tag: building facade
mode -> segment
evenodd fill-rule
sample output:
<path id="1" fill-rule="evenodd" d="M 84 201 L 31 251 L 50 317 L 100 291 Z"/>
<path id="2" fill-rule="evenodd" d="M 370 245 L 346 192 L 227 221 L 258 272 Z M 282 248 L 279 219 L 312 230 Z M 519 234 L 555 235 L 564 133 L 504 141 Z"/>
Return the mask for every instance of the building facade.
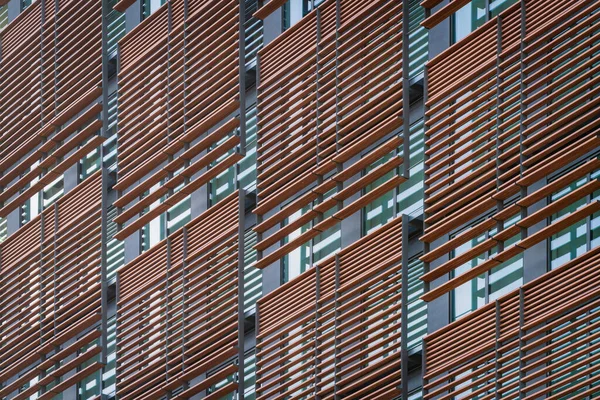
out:
<path id="1" fill-rule="evenodd" d="M 8 399 L 500 399 L 590 399 L 600 396 L 600 244 L 598 237 L 600 174 L 599 100 L 600 3 L 596 1 L 508 0 L 0 0 L 0 397 Z"/>

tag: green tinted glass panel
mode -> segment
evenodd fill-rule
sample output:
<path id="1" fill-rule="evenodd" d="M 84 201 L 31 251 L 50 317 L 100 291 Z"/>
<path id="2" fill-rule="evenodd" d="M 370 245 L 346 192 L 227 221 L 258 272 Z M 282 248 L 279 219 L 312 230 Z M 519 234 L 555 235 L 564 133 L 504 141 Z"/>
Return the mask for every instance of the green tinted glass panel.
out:
<path id="1" fill-rule="evenodd" d="M 254 309 L 257 299 L 262 295 L 262 271 L 256 268 L 255 265 L 257 258 L 257 250 L 254 248 L 257 242 L 257 233 L 251 229 L 250 229 L 245 232 L 244 243 L 244 307 L 246 312 L 249 312 Z"/>
<path id="2" fill-rule="evenodd" d="M 453 15 L 451 21 L 451 38 L 453 43 L 457 42 L 465 37 L 474 30 L 485 23 L 487 19 L 486 16 L 486 0 L 474 0 L 464 6 Z"/>
<path id="3" fill-rule="evenodd" d="M 8 6 L 6 5 L 2 6 L 0 6 L 0 31 L 2 31 L 8 24 Z"/>
<path id="4" fill-rule="evenodd" d="M 510 7 L 512 5 L 518 2 L 518 0 L 491 0 L 490 5 L 490 13 L 492 17 L 494 17 L 498 15 L 503 11 Z"/>

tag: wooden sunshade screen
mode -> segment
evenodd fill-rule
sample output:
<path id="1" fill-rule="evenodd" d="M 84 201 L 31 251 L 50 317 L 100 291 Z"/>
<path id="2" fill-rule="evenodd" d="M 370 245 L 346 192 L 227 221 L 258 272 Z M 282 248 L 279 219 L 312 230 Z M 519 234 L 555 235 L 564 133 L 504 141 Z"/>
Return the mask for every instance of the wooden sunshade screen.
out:
<path id="1" fill-rule="evenodd" d="M 238 313 L 243 306 L 239 301 L 238 288 L 243 288 L 243 277 L 239 275 L 240 234 L 239 215 L 244 212 L 243 197 L 236 191 L 184 226 L 119 270 L 118 275 L 120 288 L 117 315 L 117 394 L 120 399 L 158 399 L 168 394 L 174 399 L 186 399 L 203 392 L 224 381 L 230 381 L 208 395 L 205 399 L 219 399 L 235 391 L 243 390 L 243 382 L 237 382 L 239 344 L 238 339 Z M 214 373 L 208 373 L 225 364 Z"/>
<path id="2" fill-rule="evenodd" d="M 254 14 L 255 17 L 263 20 L 271 14 L 276 10 L 281 7 L 285 4 L 286 0 L 268 0 L 264 5 L 257 10 Z"/>
<path id="3" fill-rule="evenodd" d="M 502 398 L 539 399 L 589 398 L 600 391 L 599 337 L 600 333 L 600 249 L 596 248 L 532 282 L 436 332 L 424 338 L 425 355 L 424 399 L 476 398 L 480 400 Z"/>
<path id="4" fill-rule="evenodd" d="M 394 152 L 402 142 L 402 137 L 396 133 L 403 123 L 402 94 L 402 2 L 342 0 L 338 11 L 335 0 L 327 0 L 259 52 L 260 82 L 258 97 L 258 195 L 256 213 L 260 217 L 273 212 L 254 228 L 260 239 L 256 247 L 261 252 L 302 226 L 311 224 L 301 235 L 258 261 L 257 268 L 263 268 L 356 212 L 369 203 L 398 186 L 406 179 L 397 173 L 404 160 Z M 351 184 L 345 183 L 373 163 L 393 152 L 393 157 Z M 362 190 L 391 171 L 393 176 L 365 195 Z M 311 207 L 300 218 L 284 226 L 287 218 L 305 207 Z M 274 226 L 281 227 L 267 238 L 261 235 Z M 309 191 L 287 205 L 289 200 L 308 187 Z M 370 154 L 360 159 L 361 152 L 375 145 Z M 323 219 L 323 214 L 333 209 L 333 215 Z M 349 198 L 358 194 L 359 198 L 350 203 Z M 336 31 L 336 16 L 341 24 Z"/>
<path id="5" fill-rule="evenodd" d="M 99 135 L 102 124 L 98 117 L 103 107 L 97 101 L 102 93 L 102 49 L 101 0 L 61 0 L 57 11 L 54 1 L 38 2 L 31 5 L 4 29 L 0 35 L 2 54 L 0 68 L 0 178 L 0 216 L 3 217 L 65 172 L 71 166 L 101 144 L 102 140 Z M 43 3 L 45 20 L 41 20 Z M 34 184 L 29 184 L 36 178 L 40 179 Z"/>
<path id="6" fill-rule="evenodd" d="M 589 0 L 578 0 L 560 8 L 550 1 L 526 1 L 524 10 L 516 4 L 428 63 L 427 68 L 425 191 L 425 229 L 422 238 L 429 250 L 422 258 L 425 263 L 431 263 L 486 232 L 496 229 L 496 233 L 476 247 L 441 264 L 422 277 L 427 282 L 432 282 L 493 248 L 499 248 L 497 254 L 464 273 L 453 278 L 425 294 L 422 298 L 429 301 L 488 271 L 566 228 L 600 210 L 599 202 L 592 202 L 528 236 L 527 229 L 600 189 L 600 182 L 593 180 L 565 197 L 529 215 L 527 208 L 600 168 L 599 159 L 591 159 L 559 179 L 547 183 L 549 175 L 597 150 L 600 146 L 599 132 L 600 78 L 595 71 L 600 43 L 596 34 L 600 3 Z M 460 226 L 470 227 L 451 240 L 442 239 Z M 521 12 L 525 14 L 526 33 L 521 51 Z M 519 215 L 521 220 L 509 226 L 504 222 Z M 547 182 L 533 191 L 530 186 L 541 181 Z M 509 238 L 517 242 L 505 248 L 504 244 Z"/>
<path id="7" fill-rule="evenodd" d="M 257 365 L 256 399 L 311 398 L 331 399 L 342 397 L 346 399 L 391 399 L 400 395 L 401 377 L 401 298 L 402 218 L 396 218 L 348 247 L 258 300 Z"/>
<path id="8" fill-rule="evenodd" d="M 185 16 L 184 0 L 177 0 L 166 3 L 120 40 L 118 169 L 118 179 L 114 188 L 122 193 L 114 205 L 123 210 L 114 221 L 122 225 L 139 215 L 153 203 L 165 198 L 159 206 L 147 212 L 123 228 L 116 237 L 122 240 L 211 180 L 241 159 L 239 125 L 240 93 L 239 68 L 239 5 L 237 0 L 214 0 L 203 2 L 190 2 Z M 160 187 L 151 193 L 146 194 L 155 184 Z M 216 163 L 225 154 L 225 159 Z"/>
<path id="9" fill-rule="evenodd" d="M 60 199 L 56 203 L 16 232 L 0 245 L 0 287 L 3 295 L 0 301 L 0 313 L 3 317 L 0 334 L 0 397 L 11 399 L 27 399 L 40 392 L 38 399 L 50 399 L 102 368 L 100 339 L 101 307 L 101 174 L 99 170 Z M 37 383 L 29 385 L 37 377 Z"/>

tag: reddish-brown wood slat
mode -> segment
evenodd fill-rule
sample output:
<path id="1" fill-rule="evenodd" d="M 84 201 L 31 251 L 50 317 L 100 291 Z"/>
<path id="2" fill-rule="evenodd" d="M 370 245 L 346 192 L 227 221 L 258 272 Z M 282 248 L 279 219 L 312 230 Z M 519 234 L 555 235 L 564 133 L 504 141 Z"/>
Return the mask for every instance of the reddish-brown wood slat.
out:
<path id="1" fill-rule="evenodd" d="M 121 60 L 119 99 L 118 177 L 114 188 L 122 193 L 116 204 L 120 211 L 116 221 L 120 225 L 128 224 L 119 231 L 116 237 L 121 240 L 137 231 L 144 225 L 232 166 L 241 159 L 239 128 L 240 99 L 238 50 L 239 42 L 239 3 L 234 0 L 213 0 L 191 5 L 184 24 L 184 1 L 172 3 L 170 9 L 165 4 L 120 40 Z M 142 214 L 155 201 L 160 202 L 159 206 Z M 171 32 L 168 25 L 169 11 L 172 19 Z M 127 6 L 126 1 L 116 5 Z M 149 193 L 154 186 L 158 188 Z"/>
<path id="2" fill-rule="evenodd" d="M 244 212 L 238 191 L 224 199 L 119 270 L 121 294 L 118 304 L 118 343 L 117 392 L 122 399 L 153 398 L 184 388 L 177 398 L 186 398 L 203 391 L 226 379 L 233 379 L 236 385 L 228 385 L 224 394 L 233 392 L 239 387 L 235 381 L 238 368 L 232 361 L 238 354 L 238 269 L 243 267 L 238 263 L 239 215 Z M 226 362 L 231 362 L 228 366 L 191 387 L 183 388 L 192 381 Z"/>
<path id="3" fill-rule="evenodd" d="M 0 349 L 0 380 L 4 384 L 10 381 L 0 392 L 0 396 L 5 397 L 23 384 L 22 378 L 12 382 L 12 377 L 25 376 L 30 382 L 34 377 L 41 379 L 13 398 L 25 398 L 41 389 L 55 396 L 101 368 L 102 364 L 96 362 L 83 369 L 85 364 L 100 352 L 100 347 L 91 347 L 99 336 L 101 292 L 100 260 L 101 238 L 100 229 L 89 230 L 89 226 L 100 226 L 101 195 L 102 191 L 101 173 L 98 171 L 57 201 L 54 206 L 44 210 L 43 214 L 31 221 L 0 245 L 0 286 L 3 292 L 9 294 L 0 305 L 0 313 L 8 318 L 2 319 L 2 345 Z M 62 363 L 61 367 L 53 370 L 43 380 L 41 373 L 54 367 L 54 363 Z M 75 374 L 69 373 L 80 366 L 83 370 Z M 23 250 L 24 244 L 28 249 L 27 254 Z M 51 387 L 56 379 L 60 382 Z"/>
<path id="4" fill-rule="evenodd" d="M 301 228 L 306 231 L 299 237 L 259 260 L 255 266 L 263 268 L 349 216 L 371 201 L 400 185 L 405 179 L 398 175 L 403 158 L 395 157 L 383 167 L 366 175 L 356 183 L 350 184 L 348 180 L 397 149 L 403 141 L 396 133 L 403 123 L 402 96 L 402 4 L 382 1 L 362 3 L 349 0 L 340 2 L 340 26 L 336 42 L 336 3 L 330 0 L 319 5 L 321 41 L 317 43 L 317 11 L 313 10 L 300 21 L 260 51 L 260 77 L 258 97 L 258 146 L 257 155 L 258 195 L 255 213 L 263 217 L 279 206 L 284 206 L 255 228 L 261 233 L 305 207 L 311 209 L 300 218 L 283 226 L 259 242 L 256 247 L 260 252 L 287 236 L 295 229 Z M 345 199 L 381 178 L 385 170 L 393 176 L 367 194 L 347 205 L 340 206 Z M 383 143 L 361 159 L 360 153 L 384 138 Z M 334 216 L 321 221 L 318 217 L 331 210 Z M 307 188 L 309 192 L 294 201 L 294 196 Z M 338 68 L 333 60 L 337 56 Z"/>
<path id="5" fill-rule="evenodd" d="M 45 24 L 41 20 L 41 7 L 39 2 L 31 5 L 2 31 L 2 64 L 0 68 L 0 127 L 0 170 L 3 174 L 1 199 L 2 207 L 0 212 L 3 216 L 20 205 L 46 184 L 57 178 L 69 167 L 81 159 L 84 152 L 100 145 L 103 140 L 99 137 L 87 140 L 100 129 L 97 119 L 102 107 L 97 102 L 102 93 L 101 82 L 102 59 L 101 54 L 101 17 L 102 9 L 100 0 L 86 0 L 80 3 L 61 1 L 57 11 L 54 3 L 45 5 Z M 40 178 L 36 184 L 29 185 L 35 178 Z M 84 132 L 71 136 L 78 130 L 83 128 Z M 70 155 L 71 150 L 84 146 Z M 9 200 L 23 189 L 23 193 Z"/>
<path id="6" fill-rule="evenodd" d="M 600 378 L 591 367 L 597 357 L 598 318 L 600 295 L 600 273 L 589 271 L 597 271 L 600 260 L 600 249 L 596 248 L 522 287 L 524 301 L 523 316 L 525 323 L 522 328 L 512 322 L 519 314 L 519 289 L 500 298 L 496 304 L 492 303 L 432 334 L 426 336 L 425 341 L 427 348 L 425 398 L 449 399 L 462 393 L 489 398 L 516 390 L 520 381 L 524 383 L 523 398 L 558 397 L 576 393 L 577 389 L 596 384 Z M 506 332 L 507 327 L 512 332 L 502 337 L 498 354 L 494 349 L 496 329 Z M 496 307 L 499 307 L 500 325 L 496 327 Z M 521 343 L 519 339 L 519 329 L 523 332 Z M 560 384 L 553 383 L 561 379 Z M 484 337 L 481 332 L 488 332 Z M 522 364 L 519 368 L 519 358 Z"/>
<path id="7" fill-rule="evenodd" d="M 597 190 L 597 182 L 592 182 L 532 214 L 526 214 L 524 219 L 514 222 L 528 207 L 568 186 L 575 180 L 598 169 L 598 160 L 585 160 L 566 175 L 528 192 L 522 189 L 542 180 L 600 147 L 598 136 L 600 125 L 596 118 L 600 105 L 590 57 L 600 49 L 595 41 L 598 3 L 588 0 L 579 0 L 560 10 L 552 7 L 552 13 L 541 12 L 544 6 L 535 2 L 525 2 L 526 12 L 525 57 L 519 49 L 521 5 L 515 4 L 427 63 L 428 91 L 426 117 L 425 219 L 426 227 L 421 240 L 436 244 L 421 258 L 425 262 L 433 262 L 487 231 L 502 226 L 489 240 L 431 270 L 422 279 L 431 282 L 453 271 L 506 241 L 515 238 L 516 243 L 476 267 L 434 288 L 422 298 L 430 301 L 504 262 L 596 210 L 597 204 L 591 204 L 578 211 L 519 241 L 519 232 L 547 219 Z M 430 17 L 432 21 L 460 2 L 454 0 Z M 445 241 L 440 240 L 464 228 L 464 233 Z M 524 130 L 519 132 L 521 122 Z"/>
<path id="8" fill-rule="evenodd" d="M 298 393 L 308 397 L 317 395 L 323 398 L 333 398 L 334 381 L 338 395 L 342 393 L 351 398 L 380 398 L 380 391 L 391 397 L 400 395 L 400 329 L 402 229 L 401 218 L 396 218 L 358 241 L 258 300 L 257 365 L 257 399 L 285 398 Z M 336 279 L 336 262 L 339 266 L 339 275 Z"/>

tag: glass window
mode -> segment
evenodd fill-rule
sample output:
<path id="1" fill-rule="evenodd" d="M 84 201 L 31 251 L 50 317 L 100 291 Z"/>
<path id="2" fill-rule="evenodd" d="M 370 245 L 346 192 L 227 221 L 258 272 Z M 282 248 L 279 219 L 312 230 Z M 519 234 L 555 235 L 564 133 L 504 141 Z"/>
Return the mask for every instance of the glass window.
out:
<path id="1" fill-rule="evenodd" d="M 291 25 L 291 7 L 290 0 L 287 0 L 282 7 L 282 29 L 284 30 L 288 29 Z"/>
<path id="2" fill-rule="evenodd" d="M 80 181 L 82 181 L 89 176 L 99 169 L 100 169 L 100 147 L 93 150 L 89 153 L 81 160 L 80 165 Z"/>
<path id="3" fill-rule="evenodd" d="M 425 17 L 425 10 L 420 4 L 422 0 L 410 0 L 409 18 L 409 78 L 414 78 L 423 72 L 425 63 L 428 57 L 428 30 L 424 28 L 421 24 Z"/>
<path id="4" fill-rule="evenodd" d="M 458 42 L 487 21 L 486 14 L 486 0 L 474 0 L 464 6 L 453 15 L 451 19 L 451 37 L 452 43 Z"/>
<path id="5" fill-rule="evenodd" d="M 258 0 L 246 0 L 245 33 L 245 55 L 246 69 L 249 70 L 256 66 L 256 56 L 259 49 L 262 48 L 263 42 L 263 21 L 253 16 L 258 8 Z"/>
<path id="6" fill-rule="evenodd" d="M 146 251 L 161 241 L 166 237 L 166 215 L 164 212 L 144 226 L 141 231 L 141 239 L 142 251 Z M 164 199 L 163 197 L 150 205 L 149 209 L 151 210 L 159 206 Z M 153 186 L 148 193 L 151 193 L 157 190 L 162 185 L 160 183 Z"/>
<path id="7" fill-rule="evenodd" d="M 116 318 L 112 317 L 107 320 L 107 362 L 104 374 L 99 370 L 88 376 L 82 379 L 78 386 L 79 399 L 84 400 L 90 400 L 98 398 L 100 394 L 101 383 L 99 379 L 102 379 L 102 393 L 109 397 L 114 396 L 116 385 Z M 86 361 L 81 365 L 81 369 L 100 361 L 100 353 Z M 82 352 L 86 351 L 96 346 L 100 346 L 99 338 L 91 344 L 83 348 Z"/>
<path id="8" fill-rule="evenodd" d="M 256 396 L 255 392 L 256 376 L 256 363 L 255 348 L 245 353 L 244 368 L 244 400 L 255 400 Z"/>
<path id="9" fill-rule="evenodd" d="M 452 291 L 451 298 L 451 318 L 454 320 L 477 309 L 479 307 L 485 304 L 485 275 L 482 275 L 462 285 Z M 482 242 L 486 239 L 486 235 L 482 235 L 468 242 L 461 245 L 451 252 L 450 258 L 453 258 L 469 250 Z M 453 277 L 464 273 L 485 261 L 485 254 L 480 256 L 460 266 L 452 273 Z"/>
<path id="10" fill-rule="evenodd" d="M 118 226 L 114 221 L 117 215 L 117 208 L 112 205 L 107 208 L 107 255 L 106 253 L 107 261 L 107 278 L 110 283 L 115 279 L 117 269 L 124 264 L 124 242 L 117 240 L 114 236 L 116 235 Z"/>
<path id="11" fill-rule="evenodd" d="M 144 18 L 149 16 L 159 8 L 167 1 L 165 0 L 142 0 L 142 4 L 143 16 Z"/>
<path id="12" fill-rule="evenodd" d="M 579 256 L 600 244 L 600 213 L 595 213 L 588 218 L 579 221 L 551 237 L 549 246 L 550 254 L 550 269 L 554 269 Z M 599 170 L 572 183 L 568 186 L 551 195 L 549 201 L 553 202 L 567 195 L 591 180 L 600 178 L 600 170 Z M 552 216 L 549 220 L 553 221 L 571 213 L 594 200 L 600 199 L 600 192 L 596 192 L 591 196 L 587 196 L 570 205 Z"/>
<path id="13" fill-rule="evenodd" d="M 64 175 L 61 175 L 52 182 L 44 187 L 41 192 L 35 193 L 32 197 L 25 201 L 21 208 L 21 224 L 23 225 L 36 217 L 44 209 L 50 206 L 64 194 Z M 29 186 L 33 185 L 39 181 L 39 177 L 32 180 Z M 32 170 L 39 165 L 39 161 L 36 161 L 31 167 Z"/>
<path id="14" fill-rule="evenodd" d="M 423 120 L 419 120 L 410 127 L 410 179 L 400 185 L 397 201 L 398 209 L 398 215 L 405 214 L 416 216 L 422 214 L 423 207 L 424 153 L 424 139 Z M 393 218 L 393 190 L 366 206 L 363 210 L 363 233 L 365 235 Z M 367 186 L 366 190 L 367 192 L 382 183 L 391 178 L 392 173 L 388 173 L 371 185 Z M 371 169 L 390 159 L 392 155 L 390 154 L 370 166 Z"/>
<path id="15" fill-rule="evenodd" d="M 452 43 L 458 42 L 490 19 L 498 15 L 519 0 L 474 0 L 464 6 L 454 14 L 451 19 L 451 39 Z M 489 11 L 489 15 L 486 15 Z"/>
<path id="16" fill-rule="evenodd" d="M 510 7 L 510 6 L 514 4 L 519 0 L 491 0 L 490 5 L 490 11 L 491 17 L 494 17 L 498 15 L 503 11 Z"/>
<path id="17" fill-rule="evenodd" d="M 4 218 L 0 217 L 0 243 L 4 241 L 8 236 L 7 224 L 7 220 Z"/>
<path id="18" fill-rule="evenodd" d="M 261 270 L 257 269 L 255 265 L 257 258 L 257 250 L 254 248 L 257 242 L 257 236 L 256 232 L 250 229 L 245 232 L 244 243 L 244 304 L 245 312 L 251 312 L 255 307 L 256 301 L 262 294 L 262 274 Z"/>
<path id="19" fill-rule="evenodd" d="M 257 140 L 257 112 L 256 105 L 252 105 L 247 111 L 246 116 L 246 156 L 239 162 L 239 186 L 249 192 L 256 190 L 256 185 L 257 173 L 256 166 L 257 156 L 256 152 Z"/>
<path id="20" fill-rule="evenodd" d="M 109 107 L 108 112 L 108 138 L 104 143 L 104 163 L 110 171 L 116 171 L 117 165 L 117 118 L 118 92 L 116 91 L 109 95 L 108 103 Z"/>
<path id="21" fill-rule="evenodd" d="M 341 248 L 341 224 L 338 223 L 327 230 L 316 236 L 310 241 L 295 249 L 283 258 L 283 281 L 286 282 L 303 273 L 311 264 L 311 260 L 316 263 L 336 252 Z M 310 229 L 312 223 L 309 223 L 296 230 L 286 237 L 284 243 L 291 241 Z M 306 207 L 296 212 L 285 221 L 286 224 L 293 222 L 299 218 L 311 208 Z M 335 206 L 323 214 L 323 219 L 330 217 L 338 210 Z M 334 192 L 329 192 L 323 196 L 326 199 L 330 198 Z"/>
<path id="22" fill-rule="evenodd" d="M 420 277 L 424 274 L 423 262 L 417 258 L 413 260 L 409 260 L 408 269 L 408 302 L 407 306 L 408 310 L 408 337 L 407 346 L 409 350 L 421 347 L 422 343 L 421 339 L 427 332 L 427 306 L 425 302 L 419 298 L 424 294 L 424 284 Z"/>
<path id="23" fill-rule="evenodd" d="M 303 0 L 303 14 L 305 15 L 309 12 L 315 7 L 319 6 L 320 4 L 324 2 L 324 0 Z"/>
<path id="24" fill-rule="evenodd" d="M 283 281 L 286 282 L 299 275 L 307 269 L 310 264 L 310 242 L 302 245 L 292 251 L 283 258 Z M 309 229 L 309 225 L 307 224 L 288 235 L 284 241 L 286 243 L 298 237 Z M 310 209 L 306 206 L 305 208 L 296 212 L 286 219 L 285 223 L 286 225 L 296 220 Z"/>
<path id="25" fill-rule="evenodd" d="M 36 217 L 41 212 L 42 206 L 41 198 L 40 193 L 35 193 L 32 197 L 25 201 L 25 202 L 21 207 L 21 225 L 25 224 Z M 39 177 L 37 177 L 31 181 L 29 187 L 39 181 Z M 39 161 L 37 161 L 31 166 L 30 170 L 35 168 L 39 165 Z"/>
<path id="26" fill-rule="evenodd" d="M 8 24 L 8 6 L 6 5 L 2 5 L 4 6 L 0 6 L 0 31 L 2 31 Z"/>
<path id="27" fill-rule="evenodd" d="M 455 320 L 500 297 L 523 285 L 523 255 L 519 254 L 508 261 L 504 262 L 481 275 L 462 285 L 451 292 L 451 319 Z M 488 251 L 479 255 L 474 259 L 462 265 L 452 273 L 453 277 L 458 276 L 483 263 L 497 253 L 497 248 L 495 247 Z M 471 249 L 496 234 L 496 228 L 460 246 L 449 255 L 451 259 Z M 504 227 L 506 229 L 518 222 L 521 216 L 517 215 L 506 221 Z M 504 242 L 505 249 L 520 239 L 520 233 Z M 451 238 L 457 236 L 452 234 Z"/>
<path id="28" fill-rule="evenodd" d="M 191 197 L 187 196 L 186 198 L 171 208 L 167 212 L 167 228 L 169 234 L 176 231 L 187 223 L 191 220 Z"/>
<path id="29" fill-rule="evenodd" d="M 109 59 L 116 58 L 117 54 L 117 42 L 126 34 L 125 19 L 125 13 L 121 13 L 113 8 L 119 0 L 109 0 L 109 11 L 107 17 L 106 15 L 108 28 L 107 37 L 107 51 Z"/>
<path id="30" fill-rule="evenodd" d="M 38 0 L 21 0 L 21 9 L 24 10 L 32 4 L 36 2 Z"/>
<path id="31" fill-rule="evenodd" d="M 217 203 L 235 191 L 236 187 L 236 165 L 233 166 L 222 172 L 215 178 L 210 181 L 210 204 L 213 205 Z M 215 166 L 222 162 L 232 154 L 234 153 L 239 146 L 220 156 L 215 162 L 211 163 L 211 167 Z M 217 147 L 229 139 L 232 135 L 238 133 L 235 131 L 225 137 L 211 147 L 211 150 Z"/>

